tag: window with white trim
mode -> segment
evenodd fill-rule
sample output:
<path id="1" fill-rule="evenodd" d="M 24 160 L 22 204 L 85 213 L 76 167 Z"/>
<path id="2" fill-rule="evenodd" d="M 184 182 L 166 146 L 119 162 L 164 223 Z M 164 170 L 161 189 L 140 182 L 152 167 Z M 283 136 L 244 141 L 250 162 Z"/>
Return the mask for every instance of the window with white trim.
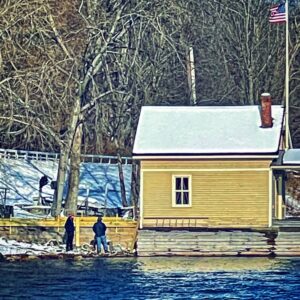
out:
<path id="1" fill-rule="evenodd" d="M 173 175 L 172 182 L 172 205 L 178 207 L 190 207 L 191 205 L 191 175 Z"/>

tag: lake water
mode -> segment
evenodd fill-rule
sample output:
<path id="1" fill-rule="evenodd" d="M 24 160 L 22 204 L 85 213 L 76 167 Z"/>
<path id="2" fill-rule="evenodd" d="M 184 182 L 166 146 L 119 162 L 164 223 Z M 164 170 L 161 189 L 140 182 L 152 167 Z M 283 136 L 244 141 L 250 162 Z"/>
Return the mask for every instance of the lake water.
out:
<path id="1" fill-rule="evenodd" d="M 153 258 L 109 258 L 85 259 L 80 261 L 68 260 L 45 260 L 25 262 L 0 262 L 0 299 L 151 299 L 289 299 L 300 299 L 300 259 L 237 258 L 166 258 L 157 257 Z"/>

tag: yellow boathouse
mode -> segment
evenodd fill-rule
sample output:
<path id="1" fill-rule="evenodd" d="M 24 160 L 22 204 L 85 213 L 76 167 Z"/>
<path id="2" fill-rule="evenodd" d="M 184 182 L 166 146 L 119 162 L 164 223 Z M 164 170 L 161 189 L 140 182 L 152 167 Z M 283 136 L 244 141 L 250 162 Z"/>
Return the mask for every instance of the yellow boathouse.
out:
<path id="1" fill-rule="evenodd" d="M 277 160 L 284 147 L 283 131 L 284 111 L 283 107 L 276 105 L 271 106 L 269 94 L 262 94 L 262 106 L 228 106 L 217 107 L 213 106 L 181 107 L 142 107 L 133 152 L 133 158 L 140 160 L 141 166 L 140 189 L 140 228 L 174 227 L 179 228 L 203 227 L 208 228 L 266 228 L 272 226 L 272 220 L 278 213 L 278 200 L 280 196 L 277 191 L 276 182 L 271 166 L 273 162 Z"/>

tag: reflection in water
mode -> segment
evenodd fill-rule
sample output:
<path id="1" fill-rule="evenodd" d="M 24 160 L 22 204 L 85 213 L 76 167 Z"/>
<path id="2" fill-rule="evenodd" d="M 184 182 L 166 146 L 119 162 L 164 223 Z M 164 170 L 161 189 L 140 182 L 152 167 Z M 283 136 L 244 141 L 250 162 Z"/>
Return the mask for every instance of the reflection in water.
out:
<path id="1" fill-rule="evenodd" d="M 300 259 L 236 258 L 185 258 L 181 257 L 171 258 L 156 257 L 154 258 L 112 258 L 86 259 L 81 261 L 65 260 L 46 260 L 26 262 L 0 262 L 0 299 L 70 299 L 74 300 L 81 299 L 120 299 L 124 300 L 147 299 L 223 299 L 299 299 L 300 283 Z"/>
<path id="2" fill-rule="evenodd" d="M 172 257 L 173 258 L 168 257 L 164 258 L 160 257 L 150 257 L 148 258 L 142 258 L 139 264 L 139 269 L 145 272 L 215 272 L 230 272 L 253 271 L 269 271 L 281 268 L 290 262 L 287 260 L 277 260 L 264 257 L 258 258 L 251 257 L 237 258 L 210 258 Z"/>

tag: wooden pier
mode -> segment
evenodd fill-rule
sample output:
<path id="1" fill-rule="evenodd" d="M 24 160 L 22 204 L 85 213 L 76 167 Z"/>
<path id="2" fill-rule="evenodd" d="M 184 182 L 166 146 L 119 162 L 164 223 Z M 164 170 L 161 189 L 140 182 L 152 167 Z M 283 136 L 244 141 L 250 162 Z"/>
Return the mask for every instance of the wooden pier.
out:
<path id="1" fill-rule="evenodd" d="M 288 218 L 283 220 L 277 220 L 273 222 L 274 228 L 278 229 L 278 234 L 275 241 L 275 254 L 278 256 L 300 256 L 300 218 Z"/>
<path id="2" fill-rule="evenodd" d="M 232 230 L 192 230 L 180 230 L 175 230 L 166 231 L 154 230 L 140 230 L 138 234 L 137 247 L 138 256 L 265 256 L 272 255 L 273 247 L 272 242 L 272 238 L 268 236 L 268 232 Z"/>
<path id="3" fill-rule="evenodd" d="M 279 256 L 300 256 L 300 220 L 286 220 L 282 221 L 274 222 L 274 226 L 270 228 L 255 229 L 232 229 L 222 228 L 218 229 L 206 228 L 190 228 L 186 229 L 170 228 L 151 228 L 139 230 L 137 242 L 137 252 L 138 256 L 268 256 L 272 257 Z"/>
<path id="4" fill-rule="evenodd" d="M 138 222 L 130 220 L 125 220 L 119 217 L 105 217 L 104 222 L 107 226 L 108 230 L 107 235 L 109 240 L 111 240 L 113 245 L 119 245 L 133 253 L 136 243 L 138 256 L 268 256 L 272 257 L 277 256 L 300 256 L 300 221 L 292 220 L 276 221 L 272 228 L 252 229 L 202 228 L 151 228 L 138 230 L 137 226 Z M 62 242 L 64 231 L 64 225 L 66 218 L 48 219 L 37 220 L 10 218 L 12 219 L 0 219 L 0 236 L 26 242 L 33 242 L 44 243 L 52 239 Z M 75 242 L 77 246 L 90 243 L 93 238 L 92 226 L 96 221 L 96 217 L 77 217 L 75 220 L 76 229 L 75 234 Z"/>

